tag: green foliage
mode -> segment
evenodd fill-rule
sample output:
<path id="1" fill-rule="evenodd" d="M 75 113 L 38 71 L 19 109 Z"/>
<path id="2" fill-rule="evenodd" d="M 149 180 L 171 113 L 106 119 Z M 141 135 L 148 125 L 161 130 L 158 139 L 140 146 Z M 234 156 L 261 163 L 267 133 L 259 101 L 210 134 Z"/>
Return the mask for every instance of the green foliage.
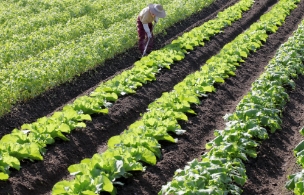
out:
<path id="1" fill-rule="evenodd" d="M 292 192 L 296 195 L 302 195 L 304 192 L 304 170 L 302 170 L 302 171 L 295 174 L 294 174 L 288 176 L 288 180 L 285 185 L 285 187 L 289 190 L 294 191 Z"/>
<path id="2" fill-rule="evenodd" d="M 171 194 L 205 194 L 203 195 L 212 194 L 227 194 L 229 191 L 233 194 L 241 194 L 241 189 L 236 185 L 231 183 L 233 179 L 238 184 L 243 184 L 246 178 L 244 166 L 240 161 L 236 159 L 231 161 L 224 158 L 220 158 L 212 157 L 205 155 L 202 158 L 201 163 L 195 159 L 187 164 L 184 170 L 178 169 L 175 173 L 173 180 L 166 185 L 164 185 L 158 195 Z"/>

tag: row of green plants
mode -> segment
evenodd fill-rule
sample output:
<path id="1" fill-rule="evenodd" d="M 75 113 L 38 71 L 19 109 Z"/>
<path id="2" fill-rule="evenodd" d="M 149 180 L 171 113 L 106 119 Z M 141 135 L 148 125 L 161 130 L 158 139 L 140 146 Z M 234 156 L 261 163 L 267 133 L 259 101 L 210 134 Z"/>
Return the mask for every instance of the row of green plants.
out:
<path id="1" fill-rule="evenodd" d="M 56 1 L 51 1 L 53 2 L 47 1 L 30 1 L 1 1 L 0 4 L 0 24 L 1 28 L 2 28 L 8 25 L 7 21 L 12 19 L 16 19 L 16 14 L 19 14 L 20 17 L 23 17 L 27 15 L 31 18 L 35 13 L 37 14 L 41 14 L 41 12 L 46 12 L 50 10 L 51 9 L 56 10 L 54 9 L 58 9 L 58 7 L 67 7 L 71 6 L 71 4 L 76 2 L 75 0 L 69 1 L 71 0 L 66 0 L 58 2 L 58 0 Z"/>
<path id="2" fill-rule="evenodd" d="M 7 180 L 10 172 L 8 168 L 20 169 L 20 160 L 24 159 L 35 160 L 42 160 L 47 144 L 53 144 L 55 138 L 59 138 L 63 140 L 69 140 L 63 135 L 71 132 L 76 128 L 85 127 L 84 120 L 91 120 L 90 114 L 97 113 L 108 114 L 108 108 L 116 101 L 119 96 L 129 93 L 135 93 L 135 89 L 150 80 L 155 80 L 155 75 L 162 66 L 166 67 L 173 63 L 176 58 L 174 55 L 169 58 L 160 58 L 154 53 L 167 53 L 168 55 L 180 52 L 182 57 L 178 58 L 180 61 L 187 51 L 186 46 L 180 41 L 175 41 L 161 50 L 164 52 L 154 51 L 148 56 L 142 59 L 133 69 L 126 71 L 110 80 L 102 84 L 97 88 L 88 96 L 83 96 L 77 99 L 71 104 L 64 106 L 62 111 L 55 112 L 52 116 L 39 118 L 37 121 L 31 124 L 25 124 L 21 126 L 20 130 L 14 129 L 11 134 L 4 135 L 0 141 L 2 147 L 0 150 L 2 158 L 0 165 L 1 167 L 0 180 Z M 219 26 L 214 25 L 218 19 L 223 29 L 227 24 L 221 21 L 227 21 L 227 19 L 234 21 L 241 17 L 242 10 L 248 10 L 253 3 L 253 0 L 243 0 L 233 6 L 233 9 L 228 9 L 220 13 L 218 18 L 214 19 L 212 25 L 207 22 L 209 26 L 203 25 L 203 27 L 209 27 L 213 29 L 213 33 L 202 27 L 194 29 L 185 35 L 189 39 L 193 37 L 187 35 L 193 31 L 199 34 L 200 30 L 202 34 L 206 31 L 208 31 L 204 36 L 208 38 L 220 31 Z M 198 45 L 198 40 L 201 45 L 204 41 L 204 39 L 195 39 L 194 44 Z M 234 13 L 239 11 L 239 15 Z M 232 15 L 237 15 L 237 17 L 232 17 Z M 168 60 L 172 61 L 168 65 Z"/>
<path id="3" fill-rule="evenodd" d="M 288 175 L 288 180 L 285 185 L 286 188 L 291 191 L 296 195 L 300 195 L 304 194 L 304 169 L 301 170 L 301 171 L 291 175 Z M 294 154 L 296 158 L 296 163 L 302 167 L 303 169 L 304 167 L 304 140 L 302 140 L 295 148 L 293 151 Z M 300 132 L 300 134 L 304 136 L 304 127 L 302 127 L 299 132 Z M 302 34 L 303 36 L 304 34 L 304 30 L 303 30 Z M 304 38 L 304 37 L 302 38 L 303 40 Z"/>
<path id="4" fill-rule="evenodd" d="M 108 142 L 106 151 L 102 153 L 95 153 L 91 159 L 87 158 L 76 164 L 69 166 L 68 170 L 74 178 L 56 183 L 53 188 L 52 194 L 77 194 L 81 193 L 98 194 L 102 191 L 106 191 L 112 194 L 117 194 L 114 185 L 123 185 L 118 179 L 124 177 L 130 177 L 132 171 L 143 171 L 145 164 L 152 165 L 156 164 L 157 159 L 161 157 L 160 146 L 158 141 L 163 140 L 175 143 L 178 141 L 170 133 L 181 135 L 185 132 L 177 122 L 181 120 L 188 120 L 187 114 L 196 114 L 191 108 L 191 104 L 199 104 L 201 96 L 206 96 L 208 92 L 215 92 L 214 83 L 223 83 L 225 78 L 235 75 L 236 68 L 247 57 L 249 53 L 257 50 L 267 38 L 267 32 L 265 26 L 271 32 L 275 32 L 278 26 L 282 25 L 285 18 L 296 7 L 296 1 L 292 4 L 288 1 L 283 0 L 274 6 L 272 10 L 261 17 L 260 21 L 252 25 L 251 28 L 240 35 L 233 41 L 225 46 L 219 53 L 208 60 L 201 70 L 189 75 L 180 83 L 175 86 L 173 91 L 163 93 L 162 96 L 148 106 L 148 112 L 144 113 L 139 120 L 130 125 L 129 128 L 119 135 L 111 137 Z M 167 194 L 184 194 L 184 191 L 171 191 Z M 281 17 L 277 17 L 277 13 L 286 13 Z M 240 190 L 235 187 L 235 191 Z"/>
<path id="5" fill-rule="evenodd" d="M 215 130 L 215 138 L 206 145 L 206 149 L 210 149 L 206 154 L 202 155 L 200 159 L 195 159 L 182 169 L 177 170 L 172 180 L 165 185 L 163 185 L 159 195 L 179 194 L 185 194 L 189 195 L 196 194 L 214 194 L 218 195 L 229 194 L 242 194 L 241 186 L 245 184 L 247 177 L 244 163 L 248 160 L 249 157 L 254 158 L 257 156 L 257 148 L 263 140 L 268 139 L 269 135 L 268 132 L 272 133 L 281 128 L 282 121 L 281 119 L 284 106 L 288 101 L 289 97 L 286 90 L 295 88 L 295 84 L 293 80 L 297 78 L 299 74 L 304 74 L 303 54 L 304 44 L 304 19 L 290 39 L 280 47 L 273 58 L 266 67 L 265 71 L 252 85 L 251 90 L 238 104 L 234 113 L 225 115 L 224 118 L 227 122 L 224 130 Z M 297 174 L 290 176 L 291 181 L 287 185 L 288 189 L 293 189 L 296 194 L 303 194 L 303 180 L 304 182 L 303 171 Z M 304 142 L 301 142 L 294 151 L 299 157 L 297 161 L 303 165 L 303 156 Z"/>
<path id="6" fill-rule="evenodd" d="M 72 0 L 66 0 L 62 1 L 48 1 L 50 2 L 42 1 L 2 1 L 0 3 L 0 26 L 6 33 L 1 32 L 1 40 L 5 40 L 4 38 L 12 38 L 14 33 L 19 36 L 20 35 L 25 35 L 29 33 L 37 30 L 42 27 L 59 23 L 64 23 L 73 18 L 80 17 L 86 14 L 90 14 L 94 10 L 99 9 L 98 2 L 88 2 Z M 18 23 L 24 24 L 24 28 L 21 27 Z M 18 15 L 18 17 L 15 16 Z"/>
<path id="7" fill-rule="evenodd" d="M 123 52 L 132 47 L 137 43 L 136 25 L 136 18 L 141 9 L 148 5 L 149 1 L 141 1 L 131 4 L 125 2 L 126 6 L 118 10 L 111 4 L 113 11 L 106 16 L 96 18 L 100 23 L 109 22 L 106 29 L 96 29 L 93 33 L 87 34 L 80 30 L 76 34 L 80 37 L 60 42 L 56 43 L 48 43 L 48 34 L 53 30 L 49 30 L 44 38 L 31 37 L 31 32 L 28 37 L 29 41 L 25 41 L 31 44 L 25 46 L 29 53 L 34 53 L 30 50 L 35 48 L 34 44 L 38 44 L 40 48 L 49 48 L 36 53 L 36 55 L 26 55 L 22 49 L 14 50 L 11 55 L 18 57 L 23 56 L 20 61 L 14 58 L 10 59 L 10 55 L 3 52 L 0 53 L 0 61 L 9 61 L 10 63 L 1 63 L 0 74 L 0 89 L 2 93 L 0 95 L 0 116 L 10 111 L 11 107 L 18 102 L 27 100 L 36 96 L 52 88 L 70 80 L 74 77 L 99 65 L 104 65 L 104 61 L 113 57 L 119 53 Z M 214 0 L 203 1 L 201 0 L 175 0 L 171 1 L 167 0 L 158 1 L 163 5 L 170 17 L 163 18 L 154 30 L 154 34 L 165 33 L 166 29 L 175 23 L 206 7 L 211 4 Z M 115 24 L 111 25 L 111 17 L 117 17 L 124 18 Z M 23 25 L 24 21 L 17 24 L 26 29 L 27 27 Z M 109 18 L 109 21 L 103 21 L 104 17 Z M 78 20 L 89 18 L 84 16 Z M 93 19 L 90 23 L 96 23 Z M 70 21 L 67 21 L 59 24 L 64 24 Z M 9 48 L 2 44 L 2 47 Z M 89 22 L 84 19 L 84 23 Z M 65 29 L 65 25 L 61 26 Z"/>
<path id="8" fill-rule="evenodd" d="M 5 18 L 6 17 L 12 17 L 8 15 L 15 15 L 13 14 L 19 10 L 21 11 L 20 16 L 23 16 L 33 12 L 34 9 L 38 15 L 40 12 L 44 12 L 55 8 L 61 8 L 63 9 L 70 6 L 74 5 L 78 2 L 79 4 L 79 1 L 75 0 L 38 0 L 24 1 L 8 0 L 4 0 L 6 1 L 1 1 L 0 4 L 1 17 Z M 8 12 L 6 16 L 4 13 L 5 13 L 10 10 L 13 12 Z"/>

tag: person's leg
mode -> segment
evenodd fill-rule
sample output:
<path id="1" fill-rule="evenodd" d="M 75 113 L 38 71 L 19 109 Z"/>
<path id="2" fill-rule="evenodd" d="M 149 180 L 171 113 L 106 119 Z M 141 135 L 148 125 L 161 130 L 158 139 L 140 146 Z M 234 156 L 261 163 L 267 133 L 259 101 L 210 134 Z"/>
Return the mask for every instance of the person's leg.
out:
<path id="1" fill-rule="evenodd" d="M 153 31 L 153 27 L 152 23 L 149 23 L 148 25 L 152 36 L 149 42 L 149 44 L 147 48 L 147 53 L 150 53 L 151 52 L 153 47 L 154 42 L 153 38 L 154 39 Z"/>
<path id="2" fill-rule="evenodd" d="M 146 33 L 143 27 L 143 25 L 139 18 L 139 16 L 137 20 L 137 25 L 138 39 L 139 49 L 141 53 L 142 54 L 143 54 L 145 47 L 145 41 Z"/>

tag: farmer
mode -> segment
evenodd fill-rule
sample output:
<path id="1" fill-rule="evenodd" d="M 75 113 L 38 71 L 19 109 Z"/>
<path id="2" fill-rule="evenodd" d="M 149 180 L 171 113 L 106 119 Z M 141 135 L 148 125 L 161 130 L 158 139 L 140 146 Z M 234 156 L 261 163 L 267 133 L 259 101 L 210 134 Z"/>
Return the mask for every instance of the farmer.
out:
<path id="1" fill-rule="evenodd" d="M 149 4 L 148 7 L 144 8 L 139 14 L 138 18 L 137 19 L 137 29 L 139 40 L 139 49 L 142 55 L 144 52 L 144 50 L 147 42 L 150 38 L 146 53 L 150 53 L 153 45 L 153 27 L 152 23 L 154 20 L 154 27 L 158 21 L 159 18 L 163 18 L 167 15 L 161 4 Z"/>

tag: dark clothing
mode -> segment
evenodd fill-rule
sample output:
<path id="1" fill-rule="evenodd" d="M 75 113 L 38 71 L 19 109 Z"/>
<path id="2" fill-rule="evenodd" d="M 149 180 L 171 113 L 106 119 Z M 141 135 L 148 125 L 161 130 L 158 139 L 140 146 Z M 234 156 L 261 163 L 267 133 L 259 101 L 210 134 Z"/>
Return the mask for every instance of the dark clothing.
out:
<path id="1" fill-rule="evenodd" d="M 139 43 L 138 41 L 139 47 L 139 49 L 142 54 L 143 54 L 148 38 L 146 33 L 143 27 L 142 21 L 141 23 L 139 16 L 137 19 L 137 28 Z M 152 36 L 150 39 L 149 44 L 146 51 L 146 54 L 150 53 L 152 49 L 153 45 L 153 27 L 152 23 L 148 23 L 149 28 Z"/>

